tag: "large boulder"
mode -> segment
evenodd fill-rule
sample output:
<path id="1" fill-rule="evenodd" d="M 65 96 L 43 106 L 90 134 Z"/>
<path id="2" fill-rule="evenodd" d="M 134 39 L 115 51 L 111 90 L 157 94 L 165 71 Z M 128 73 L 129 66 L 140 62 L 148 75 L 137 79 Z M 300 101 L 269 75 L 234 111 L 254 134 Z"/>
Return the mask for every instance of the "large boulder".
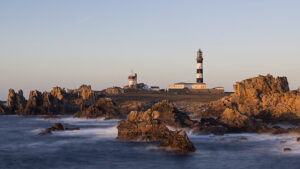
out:
<path id="1" fill-rule="evenodd" d="M 127 120 L 120 121 L 117 127 L 118 129 L 118 139 L 124 140 L 147 141 L 160 141 L 160 147 L 171 148 L 168 150 L 172 150 L 180 152 L 192 152 L 196 150 L 194 146 L 187 136 L 183 131 L 177 132 L 179 131 L 171 131 L 167 128 L 165 124 L 159 120 L 159 116 L 160 112 L 149 110 L 142 112 L 133 111 L 127 116 Z"/>
<path id="2" fill-rule="evenodd" d="M 81 107 L 81 110 L 75 114 L 74 113 L 74 117 L 79 118 L 89 118 L 87 119 L 94 118 L 98 118 L 113 119 L 117 119 L 122 117 L 115 103 L 109 98 L 102 98 L 98 100 L 96 104 L 88 105 L 83 104 Z"/>
<path id="3" fill-rule="evenodd" d="M 13 89 L 9 89 L 9 91 L 8 98 L 6 103 L 7 111 L 10 114 L 16 114 L 23 111 L 26 105 L 26 100 L 23 95 L 23 91 L 21 90 L 17 91 L 19 92 L 17 94 Z"/>

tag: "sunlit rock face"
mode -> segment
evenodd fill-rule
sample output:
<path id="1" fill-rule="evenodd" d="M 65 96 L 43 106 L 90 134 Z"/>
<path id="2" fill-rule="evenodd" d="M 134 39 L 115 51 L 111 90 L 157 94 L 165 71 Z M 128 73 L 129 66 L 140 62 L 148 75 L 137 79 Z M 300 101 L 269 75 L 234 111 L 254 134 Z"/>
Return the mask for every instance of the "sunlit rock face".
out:
<path id="1" fill-rule="evenodd" d="M 127 120 L 120 121 L 117 127 L 118 129 L 118 139 L 124 140 L 147 141 L 160 141 L 160 147 L 168 148 L 173 151 L 186 152 L 192 152 L 196 150 L 192 142 L 190 141 L 185 132 L 181 131 L 170 131 L 163 122 L 159 120 L 160 112 L 150 110 L 139 112 L 133 111 L 127 116 Z"/>
<path id="2" fill-rule="evenodd" d="M 270 75 L 265 76 L 260 76 L 238 82 L 234 86 L 235 92 L 229 96 L 223 98 L 219 100 L 212 102 L 208 105 L 203 113 L 207 115 L 210 114 L 214 116 L 214 118 L 219 119 L 223 122 L 230 127 L 234 126 L 239 127 L 243 124 L 255 124 L 255 121 L 261 121 L 261 120 L 265 123 L 276 123 L 280 122 L 299 123 L 300 115 L 300 94 L 296 91 L 290 91 L 289 88 L 288 82 L 286 77 L 279 77 L 275 78 Z M 236 122 L 236 124 L 232 123 Z M 242 122 L 245 121 L 246 123 Z"/>
<path id="3" fill-rule="evenodd" d="M 6 114 L 16 114 L 23 111 L 26 105 L 26 100 L 23 95 L 23 91 L 21 90 L 17 91 L 19 92 L 17 94 L 13 89 L 9 89 L 8 97 L 6 105 L 7 111 L 6 109 Z"/>

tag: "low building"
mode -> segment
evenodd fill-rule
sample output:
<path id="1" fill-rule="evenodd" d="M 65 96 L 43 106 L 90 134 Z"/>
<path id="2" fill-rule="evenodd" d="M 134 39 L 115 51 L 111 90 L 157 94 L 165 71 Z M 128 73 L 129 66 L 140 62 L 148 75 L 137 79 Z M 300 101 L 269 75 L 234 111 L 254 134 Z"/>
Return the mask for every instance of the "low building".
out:
<path id="1" fill-rule="evenodd" d="M 168 89 L 171 90 L 188 89 L 206 89 L 206 84 L 204 83 L 185 83 L 181 82 L 183 83 L 176 83 L 172 85 L 169 86 Z"/>

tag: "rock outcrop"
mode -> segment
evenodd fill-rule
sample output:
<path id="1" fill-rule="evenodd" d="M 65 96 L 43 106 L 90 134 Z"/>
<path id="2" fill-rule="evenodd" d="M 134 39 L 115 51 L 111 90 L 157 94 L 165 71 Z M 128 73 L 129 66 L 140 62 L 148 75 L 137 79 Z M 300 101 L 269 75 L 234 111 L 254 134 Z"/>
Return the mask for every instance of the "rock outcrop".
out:
<path id="1" fill-rule="evenodd" d="M 26 105 L 25 110 L 21 112 L 19 112 L 19 115 L 35 115 L 46 114 L 45 110 L 43 108 L 43 97 L 42 93 L 36 90 L 32 91 L 30 91 L 29 98 Z"/>
<path id="2" fill-rule="evenodd" d="M 26 104 L 22 104 L 25 108 L 18 108 L 18 115 L 48 115 L 69 114 L 73 114 L 79 111 L 81 105 L 86 104 L 90 105 L 95 104 L 96 97 L 94 92 L 92 91 L 90 86 L 82 85 L 79 89 L 71 90 L 70 89 L 68 93 L 65 89 L 58 87 L 54 87 L 50 92 L 46 92 L 41 93 L 40 91 L 35 90 L 30 92 L 28 100 Z M 18 98 L 20 94 L 15 97 L 12 90 L 10 100 L 17 100 L 11 102 L 15 104 L 9 104 L 14 106 L 9 107 L 16 107 L 16 105 L 21 105 L 19 100 L 23 99 L 13 99 Z M 24 101 L 21 102 L 24 103 Z"/>
<path id="3" fill-rule="evenodd" d="M 191 121 L 188 115 L 183 112 L 179 111 L 173 104 L 166 100 L 164 100 L 160 102 L 153 105 L 152 107 L 152 111 L 157 112 L 158 112 L 157 117 L 160 121 L 164 122 L 166 125 L 177 128 L 190 127 L 191 127 L 195 124 L 194 123 L 192 120 Z"/>
<path id="4" fill-rule="evenodd" d="M 100 98 L 97 102 L 96 104 L 87 105 L 83 104 L 81 107 L 81 110 L 75 114 L 74 113 L 74 117 L 79 118 L 86 118 L 91 119 L 96 118 L 115 119 L 121 118 L 124 116 L 122 116 L 117 108 L 116 104 L 109 98 Z"/>
<path id="5" fill-rule="evenodd" d="M 208 117 L 213 118 L 221 122 L 233 132 L 256 132 L 260 130 L 266 130 L 266 125 L 270 123 L 279 123 L 283 122 L 295 124 L 299 124 L 300 120 L 300 94 L 295 91 L 289 91 L 288 81 L 286 77 L 281 77 L 275 78 L 270 75 L 265 76 L 260 76 L 242 81 L 243 82 L 237 82 L 234 86 L 234 93 L 219 100 L 211 102 L 204 110 L 202 113 L 202 117 Z"/>
<path id="6" fill-rule="evenodd" d="M 192 152 L 196 150 L 194 146 L 187 136 L 184 131 L 170 131 L 163 122 L 159 120 L 160 112 L 149 109 L 144 112 L 140 112 L 134 111 L 129 114 L 126 121 L 124 120 L 120 121 L 117 127 L 118 129 L 118 139 L 124 140 L 145 141 L 160 141 L 160 147 L 164 147 L 169 149 L 169 150 L 181 152 Z"/>
<path id="7" fill-rule="evenodd" d="M 48 128 L 45 129 L 41 131 L 38 135 L 43 136 L 43 135 L 52 134 L 53 131 L 59 131 L 57 132 L 68 131 L 79 130 L 81 129 L 77 127 L 75 128 L 64 128 L 64 126 L 60 123 L 55 123 L 52 127 Z"/>
<path id="8" fill-rule="evenodd" d="M 6 105 L 7 111 L 6 109 L 6 114 L 16 114 L 23 111 L 26 105 L 26 100 L 23 95 L 23 91 L 21 90 L 17 91 L 19 92 L 17 94 L 13 89 L 9 89 L 9 92 L 7 101 Z"/>
<path id="9" fill-rule="evenodd" d="M 69 90 L 69 93 L 74 94 L 72 95 L 77 95 L 77 97 L 82 99 L 85 100 L 89 100 L 87 99 L 94 100 L 95 100 L 96 97 L 95 94 L 90 85 L 82 85 L 77 89 L 73 90 Z"/>

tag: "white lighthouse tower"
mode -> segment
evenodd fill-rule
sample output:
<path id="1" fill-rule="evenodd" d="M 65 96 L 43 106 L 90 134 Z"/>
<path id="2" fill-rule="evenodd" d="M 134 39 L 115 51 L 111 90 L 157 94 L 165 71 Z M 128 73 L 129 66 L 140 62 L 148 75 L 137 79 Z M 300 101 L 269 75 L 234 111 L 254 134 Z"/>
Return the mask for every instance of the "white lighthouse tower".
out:
<path id="1" fill-rule="evenodd" d="M 197 53 L 197 59 L 196 57 L 197 63 L 197 70 L 196 81 L 197 83 L 201 83 L 205 82 L 203 80 L 203 60 L 202 51 L 199 49 Z"/>
<path id="2" fill-rule="evenodd" d="M 129 87 L 133 87 L 137 85 L 137 74 L 132 72 L 130 76 L 128 76 L 129 83 Z"/>

